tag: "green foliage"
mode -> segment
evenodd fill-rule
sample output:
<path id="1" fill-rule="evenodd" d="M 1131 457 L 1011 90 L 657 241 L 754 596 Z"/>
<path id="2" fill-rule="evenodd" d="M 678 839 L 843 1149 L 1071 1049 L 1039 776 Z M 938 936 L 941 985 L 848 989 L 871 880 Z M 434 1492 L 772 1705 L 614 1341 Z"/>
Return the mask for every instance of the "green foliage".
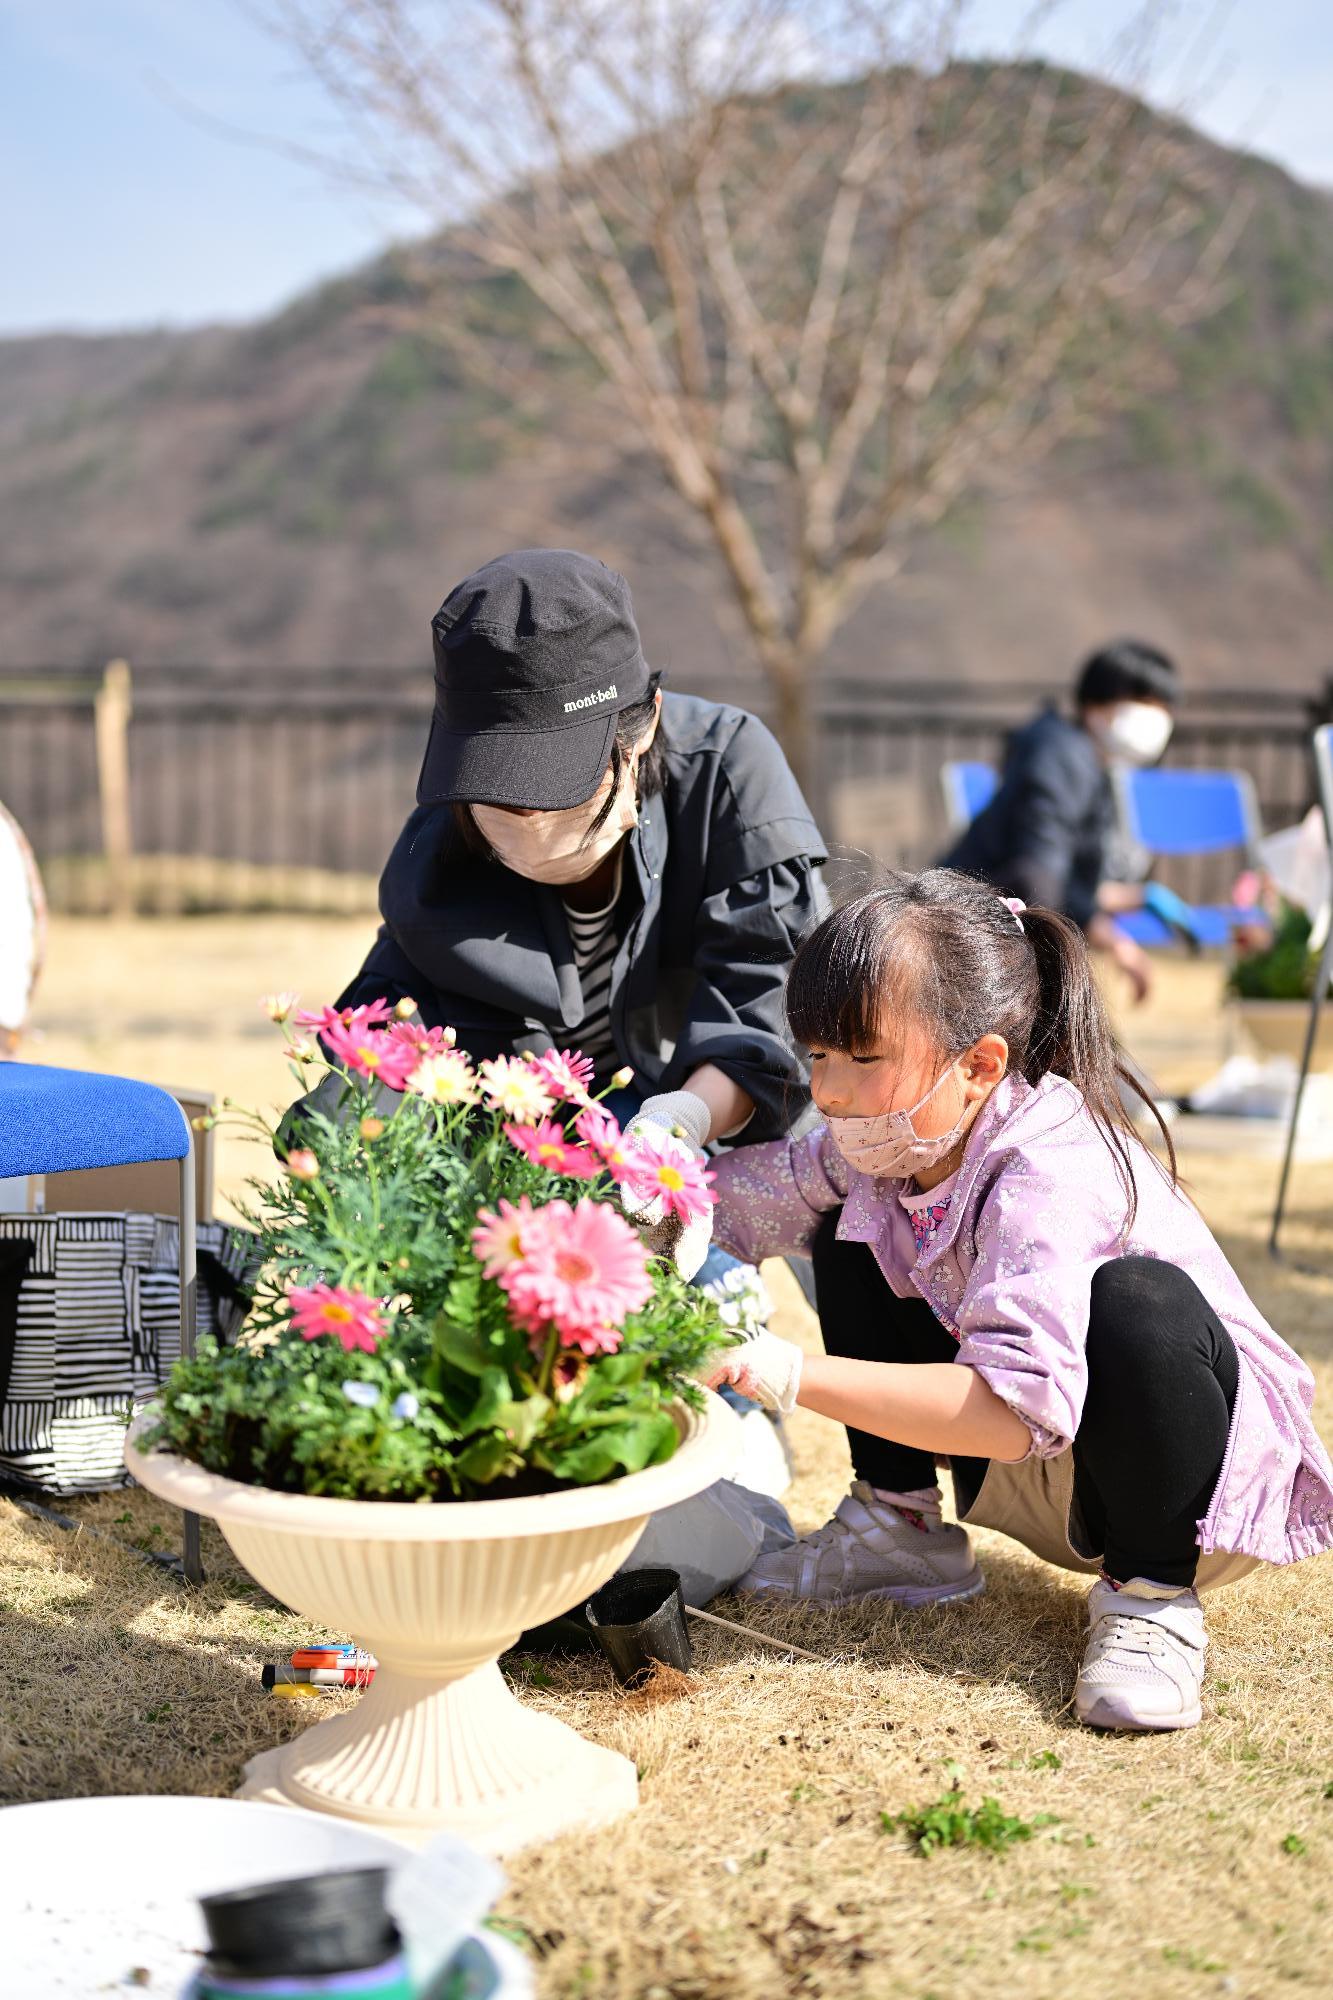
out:
<path id="1" fill-rule="evenodd" d="M 1149 466 L 1168 466 L 1176 464 L 1181 456 L 1181 439 L 1171 412 L 1162 402 L 1144 402 L 1133 405 L 1127 410 L 1125 420 L 1130 449 L 1137 463 Z"/>
<path id="2" fill-rule="evenodd" d="M 923 1858 L 946 1847 L 974 1847 L 1000 1854 L 1016 1843 L 1028 1840 L 1041 1828 L 1056 1823 L 1050 1814 L 1037 1814 L 1030 1822 L 1005 1812 L 993 1796 L 986 1795 L 977 1806 L 967 1805 L 957 1786 L 930 1805 L 914 1808 L 898 1814 L 880 1813 L 883 1832 L 903 1831 Z"/>
<path id="3" fill-rule="evenodd" d="M 611 1183 L 556 1176 L 519 1153 L 502 1135 L 502 1115 L 481 1106 L 433 1104 L 406 1093 L 385 1104 L 363 1080 L 333 1070 L 329 1105 L 303 1113 L 298 1142 L 319 1160 L 316 1177 L 253 1182 L 246 1218 L 262 1239 L 265 1261 L 243 1332 L 231 1348 L 201 1337 L 197 1355 L 175 1366 L 161 1394 L 159 1419 L 147 1440 L 233 1479 L 278 1490 L 373 1500 L 452 1500 L 595 1483 L 669 1459 L 679 1442 L 673 1408 L 701 1398 L 693 1379 L 711 1353 L 731 1340 L 714 1303 L 661 1260 L 648 1261 L 653 1291 L 642 1309 L 625 1318 L 616 1351 L 587 1356 L 560 1346 L 554 1329 L 536 1345 L 513 1321 L 502 1285 L 484 1274 L 470 1241 L 479 1210 L 506 1201 L 615 1200 Z M 379 1300 L 387 1331 L 369 1353 L 326 1335 L 308 1341 L 293 1327 L 287 1289 L 321 1282 Z"/>
<path id="4" fill-rule="evenodd" d="M 1286 426 L 1298 439 L 1333 438 L 1333 353 L 1326 342 L 1313 349 L 1294 352 L 1289 356 L 1278 391 L 1279 405 Z"/>
<path id="5" fill-rule="evenodd" d="M 1260 541 L 1267 543 L 1280 543 L 1291 538 L 1296 524 L 1293 514 L 1282 496 L 1258 474 L 1246 465 L 1236 465 L 1223 479 L 1219 489 L 1222 498 L 1232 509 L 1246 519 Z"/>
<path id="6" fill-rule="evenodd" d="M 1238 958 L 1228 976 L 1229 991 L 1244 999 L 1301 1000 L 1311 997 L 1317 968 L 1317 956 L 1310 949 L 1311 923 L 1303 911 L 1284 905 L 1271 943 L 1265 950 Z"/>

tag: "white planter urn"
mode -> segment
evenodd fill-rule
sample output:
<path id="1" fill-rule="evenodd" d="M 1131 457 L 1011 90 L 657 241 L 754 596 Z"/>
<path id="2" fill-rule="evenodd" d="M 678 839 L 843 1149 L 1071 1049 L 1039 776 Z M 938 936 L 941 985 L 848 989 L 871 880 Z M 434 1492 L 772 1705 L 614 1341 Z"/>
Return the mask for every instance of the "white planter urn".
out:
<path id="1" fill-rule="evenodd" d="M 379 1661 L 375 1679 L 353 1709 L 310 1727 L 292 1741 L 251 1759 L 240 1795 L 328 1812 L 420 1844 L 444 1829 L 497 1856 L 577 1826 L 599 1825 L 633 1808 L 638 1796 L 633 1762 L 515 1699 L 496 1662 L 522 1633 L 590 1597 L 623 1563 L 652 1513 L 689 1497 L 730 1472 L 740 1449 L 740 1422 L 720 1398 L 708 1394 L 704 1411 L 677 1410 L 682 1442 L 670 1461 L 608 1483 L 524 1498 L 448 1503 L 374 1502 L 296 1495 L 238 1483 L 168 1453 L 140 1451 L 135 1441 L 151 1418 L 146 1411 L 131 1428 L 124 1456 L 135 1481 L 176 1506 L 212 1517 L 245 1569 L 272 1595 L 321 1626 L 350 1635 Z"/>

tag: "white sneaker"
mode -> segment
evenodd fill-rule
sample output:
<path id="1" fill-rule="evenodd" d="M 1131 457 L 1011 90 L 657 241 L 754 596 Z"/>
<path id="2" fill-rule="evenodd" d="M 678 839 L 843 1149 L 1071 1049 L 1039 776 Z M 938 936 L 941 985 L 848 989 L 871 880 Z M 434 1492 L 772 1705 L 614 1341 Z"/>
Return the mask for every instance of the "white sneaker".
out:
<path id="1" fill-rule="evenodd" d="M 877 1495 L 867 1482 L 856 1480 L 826 1526 L 759 1560 L 735 1587 L 740 1593 L 784 1595 L 824 1603 L 886 1598 L 908 1606 L 976 1597 L 984 1590 L 984 1578 L 975 1561 L 968 1536 L 962 1528 L 941 1524 L 919 1526 Z"/>
<path id="2" fill-rule="evenodd" d="M 1117 1590 L 1099 1578 L 1089 1596 L 1089 1634 L 1075 1690 L 1075 1712 L 1085 1725 L 1109 1730 L 1166 1731 L 1195 1726 L 1201 1719 L 1201 1693 L 1207 1645 L 1202 1607 L 1195 1590 L 1181 1592 L 1137 1578 Z"/>

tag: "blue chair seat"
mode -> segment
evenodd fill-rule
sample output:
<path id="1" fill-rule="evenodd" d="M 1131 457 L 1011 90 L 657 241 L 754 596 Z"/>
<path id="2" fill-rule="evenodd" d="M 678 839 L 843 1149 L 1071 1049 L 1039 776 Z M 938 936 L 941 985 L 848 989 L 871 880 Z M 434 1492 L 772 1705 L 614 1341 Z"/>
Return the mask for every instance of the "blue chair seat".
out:
<path id="1" fill-rule="evenodd" d="M 0 1179 L 172 1160 L 179 1162 L 179 1285 L 181 1354 L 195 1352 L 196 1228 L 192 1129 L 184 1112 L 167 1090 L 123 1077 L 0 1061 Z M 190 1583 L 202 1581 L 198 1516 L 185 1513 L 182 1572 Z"/>
<path id="2" fill-rule="evenodd" d="M 178 1103 L 164 1089 L 132 1079 L 19 1063 L 0 1063 L 0 1179 L 184 1158 L 192 1145 L 188 1122 Z"/>
<path id="3" fill-rule="evenodd" d="M 1262 911 L 1240 907 L 1190 905 L 1191 916 L 1196 928 L 1200 945 L 1209 948 L 1224 948 L 1230 943 L 1232 930 L 1237 924 L 1267 921 Z M 1116 915 L 1115 925 L 1135 942 L 1145 947 L 1158 947 L 1179 941 L 1171 930 L 1149 911 L 1139 910 Z"/>

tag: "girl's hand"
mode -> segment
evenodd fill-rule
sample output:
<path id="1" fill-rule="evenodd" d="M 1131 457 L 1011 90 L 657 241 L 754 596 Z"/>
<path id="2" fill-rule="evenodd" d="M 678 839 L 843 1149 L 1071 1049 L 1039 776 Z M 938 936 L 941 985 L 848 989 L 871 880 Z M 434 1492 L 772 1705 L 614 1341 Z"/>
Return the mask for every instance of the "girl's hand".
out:
<path id="1" fill-rule="evenodd" d="M 799 1347 L 765 1330 L 710 1360 L 702 1379 L 706 1387 L 715 1388 L 725 1381 L 764 1406 L 785 1416 L 794 1409 L 799 1391 L 804 1355 Z"/>

